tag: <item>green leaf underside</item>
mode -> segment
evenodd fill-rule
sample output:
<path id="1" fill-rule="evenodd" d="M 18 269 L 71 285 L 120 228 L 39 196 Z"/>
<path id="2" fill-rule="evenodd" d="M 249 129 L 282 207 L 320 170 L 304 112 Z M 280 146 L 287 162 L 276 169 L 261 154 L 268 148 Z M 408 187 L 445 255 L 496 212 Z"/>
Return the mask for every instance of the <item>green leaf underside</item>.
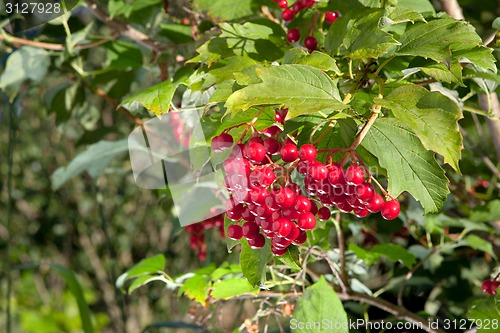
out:
<path id="1" fill-rule="evenodd" d="M 218 299 L 227 299 L 249 293 L 256 294 L 259 292 L 259 288 L 251 286 L 247 279 L 236 277 L 238 278 L 232 278 L 215 282 L 212 287 L 211 296 Z"/>
<path id="2" fill-rule="evenodd" d="M 303 327 L 299 327 L 293 332 L 305 332 L 309 333 L 326 332 L 321 329 L 321 325 L 313 325 L 317 323 L 321 324 L 326 319 L 335 324 L 335 333 L 349 333 L 347 315 L 343 307 L 342 303 L 333 289 L 327 282 L 322 275 L 320 280 L 313 285 L 307 288 L 303 295 L 298 299 L 294 309 L 293 317 L 296 321 L 304 324 Z"/>
<path id="3" fill-rule="evenodd" d="M 431 150 L 438 153 L 444 157 L 444 161 L 450 165 L 455 171 L 460 172 L 458 162 L 461 157 L 461 151 L 463 147 L 462 138 L 458 125 L 458 120 L 462 118 L 462 113 L 458 105 L 447 97 L 438 92 L 430 92 L 424 88 L 416 85 L 404 85 L 394 90 L 387 96 L 376 101 L 383 106 L 391 110 L 396 118 L 412 130 L 418 137 L 426 149 Z"/>
<path id="4" fill-rule="evenodd" d="M 348 107 L 341 102 L 336 82 L 329 77 L 319 69 L 305 65 L 282 65 L 258 70 L 259 77 L 262 79 L 262 83 L 250 85 L 233 93 L 228 99 L 225 104 L 229 112 L 235 113 L 239 111 L 244 111 L 255 105 L 271 105 L 275 104 L 280 105 L 286 100 L 286 105 L 289 109 L 288 118 L 292 118 L 302 114 L 306 114 L 313 113 L 328 108 L 336 110 L 341 110 Z"/>
<path id="5" fill-rule="evenodd" d="M 148 258 L 143 259 L 127 271 L 128 278 L 130 278 L 148 274 L 156 273 L 165 269 L 166 260 L 164 255 L 160 254 L 155 256 Z"/>
<path id="6" fill-rule="evenodd" d="M 270 246 L 267 243 L 262 249 L 253 249 L 248 245 L 246 240 L 241 241 L 242 247 L 240 258 L 240 262 L 243 274 L 247 279 L 250 285 L 254 287 L 260 285 L 264 282 L 265 276 L 265 272 L 267 264 L 271 256 Z"/>
<path id="7" fill-rule="evenodd" d="M 92 178 L 97 178 L 112 161 L 114 159 L 124 154 L 128 151 L 128 140 L 121 140 L 119 141 L 101 141 L 91 145 L 84 151 L 78 155 L 65 167 L 59 167 L 51 176 L 52 189 L 56 190 L 58 189 L 71 178 L 75 177 L 86 170 Z"/>
<path id="8" fill-rule="evenodd" d="M 398 55 L 418 56 L 435 60 L 433 61 L 449 64 L 455 52 L 468 52 L 472 50 L 488 50 L 486 51 L 480 51 L 484 57 L 489 58 L 488 61 L 483 60 L 481 67 L 487 64 L 494 64 L 494 59 L 490 51 L 482 45 L 482 41 L 471 25 L 463 21 L 458 21 L 447 17 L 443 17 L 427 22 L 418 22 L 407 28 L 405 32 L 399 39 L 400 45 L 395 53 Z M 495 70 L 494 66 L 492 68 L 488 66 L 489 69 Z"/>
<path id="9" fill-rule="evenodd" d="M 363 141 L 361 145 L 378 158 L 380 166 L 387 170 L 388 180 L 388 190 L 391 195 L 397 197 L 405 190 L 411 194 L 416 200 L 420 201 L 426 213 L 438 211 L 443 205 L 449 192 L 447 185 L 448 181 L 443 170 L 437 163 L 432 152 L 425 149 L 420 141 L 410 128 L 393 118 L 383 118 L 376 121 Z"/>
<path id="10" fill-rule="evenodd" d="M 416 262 L 416 257 L 401 246 L 396 244 L 378 244 L 374 246 L 369 250 L 365 250 L 359 247 L 352 242 L 349 246 L 349 250 L 353 251 L 360 258 L 364 260 L 367 265 L 371 265 L 376 263 L 381 256 L 387 257 L 391 262 L 396 262 L 401 261 L 407 268 L 411 268 Z"/>
<path id="11" fill-rule="evenodd" d="M 298 248 L 295 246 L 291 247 L 289 247 L 287 251 L 283 256 L 277 257 L 281 262 L 285 264 L 293 270 L 298 271 L 302 270 L 301 264 L 300 266 L 299 252 Z"/>
<path id="12" fill-rule="evenodd" d="M 125 107 L 134 102 L 138 102 L 144 107 L 158 116 L 168 112 L 170 105 L 170 103 L 178 86 L 182 84 L 185 85 L 188 78 L 192 71 L 189 67 L 187 67 L 180 70 L 175 76 L 173 80 L 168 80 L 148 88 L 128 98 L 120 104 Z"/>

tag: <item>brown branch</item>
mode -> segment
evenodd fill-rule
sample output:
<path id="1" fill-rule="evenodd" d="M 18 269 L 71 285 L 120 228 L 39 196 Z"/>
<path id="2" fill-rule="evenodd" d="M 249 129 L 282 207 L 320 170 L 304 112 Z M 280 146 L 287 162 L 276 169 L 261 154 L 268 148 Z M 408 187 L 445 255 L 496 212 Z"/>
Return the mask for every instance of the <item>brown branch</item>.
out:
<path id="1" fill-rule="evenodd" d="M 63 44 L 42 42 L 29 40 L 9 35 L 4 35 L 0 34 L 0 41 L 5 41 L 10 44 L 16 47 L 20 47 L 24 45 L 48 50 L 61 51 L 65 50 L 66 46 Z M 115 39 L 115 37 L 110 38 L 106 38 L 85 44 L 77 45 L 73 49 L 80 50 L 93 48 L 95 47 Z"/>
<path id="2" fill-rule="evenodd" d="M 108 14 L 92 0 L 84 0 L 95 17 L 111 28 L 116 31 L 121 35 L 134 41 L 157 54 L 161 53 L 163 49 L 161 45 L 155 41 L 151 40 L 149 36 L 138 30 L 133 27 L 127 23 L 124 23 L 110 18 Z"/>
<path id="3" fill-rule="evenodd" d="M 463 20 L 464 18 L 463 12 L 457 0 L 440 0 L 440 3 L 443 10 L 444 11 L 453 18 L 457 20 Z"/>

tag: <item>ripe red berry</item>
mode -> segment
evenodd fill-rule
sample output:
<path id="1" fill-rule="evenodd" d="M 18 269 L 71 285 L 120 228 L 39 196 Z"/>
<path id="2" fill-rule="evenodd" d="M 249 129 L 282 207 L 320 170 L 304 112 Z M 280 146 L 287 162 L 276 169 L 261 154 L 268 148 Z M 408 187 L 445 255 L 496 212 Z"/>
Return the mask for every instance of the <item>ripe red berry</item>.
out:
<path id="1" fill-rule="evenodd" d="M 490 291 L 493 284 L 493 281 L 489 280 L 484 280 L 482 283 L 481 289 L 483 293 L 487 294 L 491 294 Z"/>
<path id="2" fill-rule="evenodd" d="M 344 173 L 342 167 L 337 163 L 332 163 L 332 164 L 328 166 L 329 171 L 328 176 L 328 180 L 330 184 L 334 187 L 341 187 L 345 184 Z"/>
<path id="3" fill-rule="evenodd" d="M 311 7 L 314 5 L 315 1 L 313 0 L 299 0 L 301 4 L 304 8 Z"/>
<path id="4" fill-rule="evenodd" d="M 300 232 L 296 239 L 292 242 L 292 243 L 296 245 L 300 245 L 304 243 L 307 239 L 307 234 L 304 230 L 300 230 Z"/>
<path id="5" fill-rule="evenodd" d="M 259 232 L 259 228 L 257 224 L 254 222 L 247 222 L 243 224 L 242 229 L 243 236 L 247 239 L 254 239 L 258 236 Z"/>
<path id="6" fill-rule="evenodd" d="M 362 167 L 357 165 L 351 165 L 346 169 L 345 174 L 345 179 L 348 184 L 350 184 L 359 185 L 363 183 L 365 174 L 364 175 L 364 171 Z"/>
<path id="7" fill-rule="evenodd" d="M 287 252 L 287 248 L 278 248 L 272 247 L 271 250 L 275 256 L 282 256 Z"/>
<path id="8" fill-rule="evenodd" d="M 367 208 L 370 213 L 376 213 L 382 210 L 382 209 L 384 205 L 384 201 L 383 197 L 379 194 L 378 193 L 374 193 L 374 194 L 371 198 L 367 203 Z"/>
<path id="9" fill-rule="evenodd" d="M 284 8 L 283 9 L 288 7 L 288 1 L 286 0 L 281 0 L 279 2 L 278 0 L 278 5 L 280 8 Z"/>
<path id="10" fill-rule="evenodd" d="M 229 238 L 234 240 L 238 240 L 242 238 L 243 234 L 241 226 L 240 226 L 236 224 L 233 224 L 229 226 L 227 230 L 227 234 Z"/>
<path id="11" fill-rule="evenodd" d="M 292 223 L 289 219 L 281 218 L 276 220 L 273 224 L 273 231 L 282 237 L 287 237 L 290 233 L 292 230 Z"/>
<path id="12" fill-rule="evenodd" d="M 221 152 L 229 148 L 233 145 L 234 141 L 231 135 L 230 135 L 226 133 L 223 133 L 219 135 L 214 137 L 211 142 L 211 149 L 216 152 Z"/>
<path id="13" fill-rule="evenodd" d="M 294 12 L 291 12 L 293 11 L 289 9 L 285 9 L 282 13 L 282 19 L 285 21 L 289 21 L 293 20 L 294 16 Z"/>
<path id="14" fill-rule="evenodd" d="M 314 228 L 316 224 L 316 220 L 314 215 L 312 213 L 308 212 L 305 213 L 300 215 L 297 222 L 300 229 L 301 228 L 303 230 L 310 230 Z"/>
<path id="15" fill-rule="evenodd" d="M 276 154 L 279 150 L 280 149 L 280 145 L 278 141 L 276 139 L 272 138 L 266 138 L 263 142 L 263 144 L 268 154 L 272 155 Z"/>
<path id="16" fill-rule="evenodd" d="M 298 157 L 298 152 L 297 147 L 295 144 L 287 143 L 282 147 L 280 152 L 282 160 L 285 162 L 290 162 L 295 161 Z"/>
<path id="17" fill-rule="evenodd" d="M 336 11 L 332 12 L 326 12 L 325 15 L 325 21 L 330 24 L 331 24 L 339 17 L 339 13 Z"/>
<path id="18" fill-rule="evenodd" d="M 307 49 L 311 51 L 316 49 L 317 45 L 317 40 L 316 38 L 312 36 L 307 36 L 304 41 L 304 45 Z"/>
<path id="19" fill-rule="evenodd" d="M 296 202 L 294 207 L 298 213 L 302 214 L 306 212 L 309 212 L 312 206 L 311 201 L 305 196 L 299 196 L 296 198 Z"/>
<path id="20" fill-rule="evenodd" d="M 308 174 L 313 180 L 317 181 L 321 181 L 327 178 L 328 176 L 328 171 L 326 166 L 319 162 L 315 162 L 310 168 Z"/>
<path id="21" fill-rule="evenodd" d="M 295 204 L 296 198 L 295 192 L 291 189 L 287 187 L 285 187 L 278 191 L 275 196 L 275 200 L 276 202 L 279 206 L 284 208 L 293 206 Z"/>
<path id="22" fill-rule="evenodd" d="M 299 156 L 300 160 L 304 161 L 308 161 L 311 162 L 315 160 L 317 155 L 317 151 L 315 147 L 311 144 L 305 144 L 300 148 L 299 152 Z"/>
<path id="23" fill-rule="evenodd" d="M 372 198 L 375 192 L 374 189 L 373 185 L 365 182 L 355 187 L 355 193 L 358 199 L 363 202 L 366 202 Z"/>
<path id="24" fill-rule="evenodd" d="M 359 218 L 361 218 L 366 217 L 369 213 L 368 209 L 364 208 L 361 208 L 357 207 L 353 209 L 353 214 Z"/>
<path id="25" fill-rule="evenodd" d="M 320 221 L 324 221 L 328 220 L 331 216 L 331 212 L 329 208 L 325 207 L 321 207 L 317 212 L 318 218 Z"/>
<path id="26" fill-rule="evenodd" d="M 253 162 L 260 162 L 264 159 L 266 155 L 266 151 L 265 147 L 261 144 L 257 142 L 253 142 L 249 144 L 248 144 L 246 148 L 246 156 Z"/>
<path id="27" fill-rule="evenodd" d="M 300 33 L 298 29 L 290 29 L 287 33 L 286 37 L 288 42 L 292 43 L 296 42 L 300 40 Z"/>
<path id="28" fill-rule="evenodd" d="M 300 12 L 304 7 L 303 7 L 301 2 L 299 1 L 301 0 L 297 1 L 292 5 L 292 10 L 294 14 L 296 14 Z"/>
<path id="29" fill-rule="evenodd" d="M 255 238 L 251 239 L 248 239 L 248 243 L 250 247 L 254 249 L 261 248 L 265 245 L 265 238 L 261 233 L 257 234 Z"/>
<path id="30" fill-rule="evenodd" d="M 387 220 L 392 220 L 396 218 L 399 215 L 400 211 L 400 205 L 397 199 L 392 199 L 392 200 L 385 202 L 381 212 L 382 217 Z"/>

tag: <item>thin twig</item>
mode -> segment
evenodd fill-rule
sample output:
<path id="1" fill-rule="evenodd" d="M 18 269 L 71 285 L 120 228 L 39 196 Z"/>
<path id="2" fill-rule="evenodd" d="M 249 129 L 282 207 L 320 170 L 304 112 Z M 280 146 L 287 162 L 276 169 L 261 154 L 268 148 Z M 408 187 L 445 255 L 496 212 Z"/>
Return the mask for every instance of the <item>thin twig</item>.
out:
<path id="1" fill-rule="evenodd" d="M 10 44 L 14 45 L 15 47 L 19 47 L 24 45 L 48 50 L 59 51 L 64 51 L 67 47 L 63 44 L 51 43 L 35 41 L 25 39 L 9 35 L 4 34 L 0 34 L 0 41 L 5 41 Z M 89 43 L 77 45 L 73 49 L 78 50 L 90 49 L 96 47 L 112 40 L 116 39 L 116 36 L 100 39 Z"/>
<path id="2" fill-rule="evenodd" d="M 350 288 L 346 267 L 346 263 L 345 250 L 346 252 L 344 234 L 342 227 L 341 220 L 341 213 L 336 211 L 336 217 L 334 221 L 334 224 L 336 228 L 337 234 L 337 238 L 338 246 L 340 254 L 340 275 L 343 287 L 349 292 Z"/>

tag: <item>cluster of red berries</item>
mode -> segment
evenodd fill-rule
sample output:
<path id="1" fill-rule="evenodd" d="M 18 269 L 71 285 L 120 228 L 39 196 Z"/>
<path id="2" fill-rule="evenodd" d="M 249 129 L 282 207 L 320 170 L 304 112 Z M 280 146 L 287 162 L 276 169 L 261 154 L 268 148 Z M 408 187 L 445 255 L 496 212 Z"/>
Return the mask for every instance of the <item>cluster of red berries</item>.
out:
<path id="1" fill-rule="evenodd" d="M 199 260 L 205 260 L 207 255 L 207 248 L 205 240 L 205 231 L 213 228 L 217 228 L 221 236 L 224 237 L 224 218 L 222 214 L 209 218 L 201 222 L 187 226 L 186 231 L 190 234 L 190 238 L 189 243 L 191 249 L 197 251 L 197 256 Z"/>
<path id="2" fill-rule="evenodd" d="M 279 136 L 281 129 L 275 125 L 261 132 L 255 132 L 245 144 L 239 143 L 233 146 L 233 137 L 226 132 L 213 138 L 211 145 L 212 151 L 219 152 L 232 148 L 230 155 L 223 163 L 225 174 L 225 185 L 230 195 L 226 203 L 226 216 L 235 223 L 229 226 L 227 232 L 229 238 L 234 239 L 246 238 L 250 247 L 259 248 L 264 246 L 266 237 L 270 239 L 272 252 L 276 255 L 283 255 L 291 244 L 299 245 L 305 242 L 307 238 L 306 231 L 316 227 L 316 217 L 321 221 L 329 220 L 331 214 L 330 207 L 336 207 L 343 212 L 352 212 L 359 217 L 365 217 L 370 213 L 381 212 L 383 218 L 390 220 L 395 219 L 400 211 L 399 202 L 395 199 L 385 200 L 365 178 L 365 169 L 354 162 L 344 170 L 340 164 L 336 163 L 323 164 L 316 159 L 318 151 L 312 144 L 304 144 L 299 149 L 291 139 Z M 294 170 L 304 177 L 304 192 L 301 186 L 291 180 L 291 175 Z M 281 124 L 286 116 L 286 109 L 277 110 L 275 120 Z"/>
<path id="3" fill-rule="evenodd" d="M 290 6 L 287 0 L 272 0 L 276 2 L 280 8 L 284 9 L 281 15 L 284 21 L 289 22 L 293 20 L 299 12 L 306 9 L 314 6 L 315 2 L 314 0 L 297 0 Z M 304 40 L 304 45 L 310 52 L 314 51 L 317 47 L 318 42 L 316 38 L 312 34 L 314 30 L 309 28 L 309 34 Z M 288 42 L 293 43 L 300 41 L 301 35 L 299 29 L 295 28 L 291 28 L 287 33 L 286 37 Z M 326 12 L 324 18 L 325 22 L 331 24 L 339 17 L 339 13 L 336 11 L 332 12 Z M 314 25 L 316 20 L 312 20 L 314 21 L 310 25 Z"/>
<path id="4" fill-rule="evenodd" d="M 483 293 L 489 295 L 496 295 L 497 293 L 497 288 L 500 287 L 500 281 L 496 281 L 496 279 L 492 280 L 486 280 L 482 282 L 482 288 L 481 288 Z"/>
<path id="5" fill-rule="evenodd" d="M 184 147 L 189 147 L 190 138 L 192 134 L 187 126 L 186 127 L 183 120 L 182 120 L 179 112 L 169 112 L 170 117 L 169 120 L 169 126 L 172 128 L 175 139 Z"/>

